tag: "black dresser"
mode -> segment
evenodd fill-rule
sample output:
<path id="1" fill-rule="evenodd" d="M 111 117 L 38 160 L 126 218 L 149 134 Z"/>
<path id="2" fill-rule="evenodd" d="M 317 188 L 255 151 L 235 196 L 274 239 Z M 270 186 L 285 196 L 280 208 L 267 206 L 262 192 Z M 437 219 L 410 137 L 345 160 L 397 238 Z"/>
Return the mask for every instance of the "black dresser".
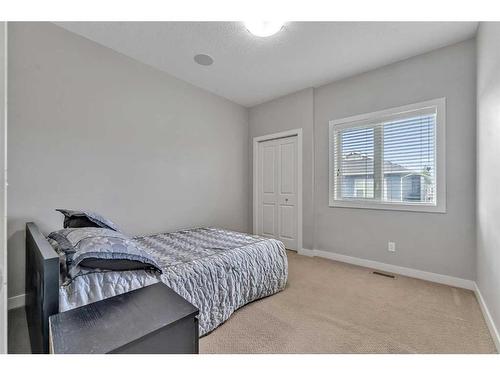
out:
<path id="1" fill-rule="evenodd" d="M 49 320 L 50 352 L 55 354 L 72 353 L 86 354 L 97 353 L 117 353 L 130 354 L 134 353 L 151 354 L 198 354 L 198 309 L 165 285 L 161 283 L 156 284 L 51 316 Z"/>

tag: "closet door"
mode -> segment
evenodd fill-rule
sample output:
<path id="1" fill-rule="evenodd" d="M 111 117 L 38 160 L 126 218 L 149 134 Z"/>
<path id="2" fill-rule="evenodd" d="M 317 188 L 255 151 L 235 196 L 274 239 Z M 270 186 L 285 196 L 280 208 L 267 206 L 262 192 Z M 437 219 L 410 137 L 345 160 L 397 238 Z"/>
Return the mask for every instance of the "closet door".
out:
<path id="1" fill-rule="evenodd" d="M 293 136 L 274 140 L 259 142 L 258 167 L 258 186 L 257 234 L 282 241 L 287 249 L 297 250 L 298 217 L 297 212 L 298 164 L 297 136 Z"/>
<path id="2" fill-rule="evenodd" d="M 259 199 L 259 209 L 258 234 L 266 237 L 277 238 L 279 233 L 278 212 L 278 170 L 279 166 L 278 161 L 278 157 L 279 145 L 277 141 L 273 140 L 259 143 Z"/>
<path id="3" fill-rule="evenodd" d="M 277 172 L 278 188 L 278 227 L 279 229 L 277 238 L 283 242 L 288 249 L 298 250 L 297 245 L 298 220 L 297 211 L 297 177 L 298 173 L 297 154 L 297 136 L 286 138 L 278 140 L 278 168 Z"/>

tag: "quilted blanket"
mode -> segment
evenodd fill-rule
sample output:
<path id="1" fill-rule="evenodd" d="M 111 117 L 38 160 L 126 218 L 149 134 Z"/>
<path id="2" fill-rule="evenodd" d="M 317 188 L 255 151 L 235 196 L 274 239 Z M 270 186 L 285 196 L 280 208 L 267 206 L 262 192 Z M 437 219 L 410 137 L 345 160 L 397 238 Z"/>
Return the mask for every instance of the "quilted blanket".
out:
<path id="1" fill-rule="evenodd" d="M 200 311 L 199 320 L 200 335 L 205 335 L 227 320 L 233 312 L 247 303 L 276 293 L 284 289 L 287 281 L 288 269 L 286 251 L 281 241 L 217 228 L 198 228 L 168 233 L 136 237 L 133 239 L 155 258 L 163 271 L 161 275 L 148 271 L 114 271 L 84 272 L 61 286 L 60 295 L 60 310 L 63 311 L 151 284 L 160 280 L 197 307 Z"/>

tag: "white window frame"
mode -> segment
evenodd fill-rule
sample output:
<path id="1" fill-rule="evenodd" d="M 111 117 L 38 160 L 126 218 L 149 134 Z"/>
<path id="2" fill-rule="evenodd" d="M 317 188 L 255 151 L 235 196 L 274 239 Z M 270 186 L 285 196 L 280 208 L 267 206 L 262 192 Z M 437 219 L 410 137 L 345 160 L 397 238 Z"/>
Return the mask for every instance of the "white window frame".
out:
<path id="1" fill-rule="evenodd" d="M 446 213 L 446 122 L 446 98 L 439 98 L 431 100 L 369 113 L 362 114 L 345 118 L 333 120 L 329 121 L 329 207 L 336 207 L 393 210 L 423 212 Z M 436 112 L 435 146 L 436 190 L 436 200 L 435 204 L 428 204 L 405 202 L 392 202 L 372 201 L 365 199 L 352 199 L 346 200 L 336 199 L 335 194 L 337 180 L 335 171 L 338 155 L 335 155 L 335 131 L 344 128 L 374 124 L 378 122 L 389 121 L 393 118 L 398 118 L 402 116 L 407 112 L 411 112 L 417 115 L 419 110 L 428 111 L 429 108 L 435 108 Z"/>

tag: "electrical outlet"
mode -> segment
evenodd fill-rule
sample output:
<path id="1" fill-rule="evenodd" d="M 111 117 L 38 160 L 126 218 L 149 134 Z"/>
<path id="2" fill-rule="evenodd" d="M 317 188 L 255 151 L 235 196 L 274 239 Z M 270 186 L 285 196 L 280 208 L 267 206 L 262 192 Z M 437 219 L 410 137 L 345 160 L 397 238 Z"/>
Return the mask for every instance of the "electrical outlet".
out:
<path id="1" fill-rule="evenodd" d="M 396 247 L 395 242 L 390 242 L 389 240 L 388 245 L 388 251 L 391 252 L 396 252 Z"/>

